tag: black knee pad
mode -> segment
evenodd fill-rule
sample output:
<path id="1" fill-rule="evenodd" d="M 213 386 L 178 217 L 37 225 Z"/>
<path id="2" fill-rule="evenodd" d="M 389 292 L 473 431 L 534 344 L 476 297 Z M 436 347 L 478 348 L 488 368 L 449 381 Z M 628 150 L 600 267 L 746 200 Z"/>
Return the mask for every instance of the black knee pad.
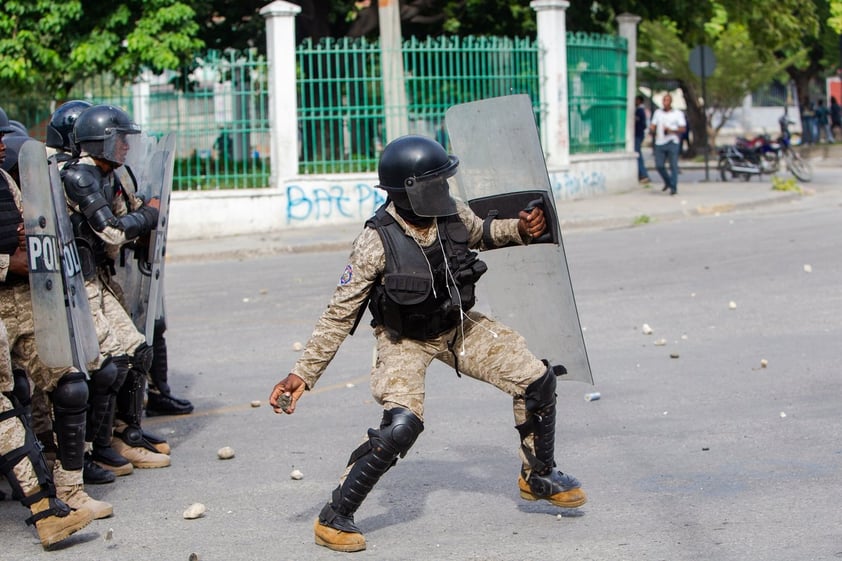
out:
<path id="1" fill-rule="evenodd" d="M 89 385 L 91 392 L 102 395 L 110 393 L 115 393 L 119 387 L 116 383 L 119 376 L 118 367 L 110 356 L 103 363 L 100 368 L 90 373 L 90 378 Z"/>
<path id="2" fill-rule="evenodd" d="M 12 392 L 20 404 L 25 408 L 30 406 L 32 397 L 31 390 L 31 386 L 29 380 L 25 371 L 21 369 L 15 368 L 13 371 L 13 376 L 14 386 Z"/>
<path id="3" fill-rule="evenodd" d="M 65 375 L 59 380 L 57 385 L 50 395 L 55 411 L 60 412 L 74 413 L 86 410 L 89 393 L 85 375 L 80 372 L 72 372 Z"/>
<path id="4" fill-rule="evenodd" d="M 528 386 L 525 394 L 526 410 L 531 413 L 536 413 L 556 404 L 556 390 L 557 384 L 556 375 L 552 368 L 548 368 L 543 375 Z"/>
<path id="5" fill-rule="evenodd" d="M 378 434 L 379 438 L 386 447 L 394 450 L 396 454 L 404 457 L 424 428 L 423 423 L 416 415 L 407 409 L 401 408 L 394 408 L 384 412 L 380 428 Z"/>
<path id="6" fill-rule="evenodd" d="M 151 367 L 153 356 L 153 348 L 149 346 L 144 342 L 139 345 L 135 350 L 131 359 L 132 366 L 137 369 L 145 373 L 148 372 Z"/>

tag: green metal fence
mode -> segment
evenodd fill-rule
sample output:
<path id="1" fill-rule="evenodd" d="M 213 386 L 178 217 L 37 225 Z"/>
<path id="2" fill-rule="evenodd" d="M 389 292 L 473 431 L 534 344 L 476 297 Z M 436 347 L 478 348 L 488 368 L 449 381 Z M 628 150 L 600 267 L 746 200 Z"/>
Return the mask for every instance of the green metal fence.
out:
<path id="1" fill-rule="evenodd" d="M 304 174 L 371 171 L 376 164 L 377 155 L 382 145 L 380 126 L 383 112 L 381 94 L 380 56 L 378 44 L 355 38 L 325 39 L 315 42 L 307 39 L 296 49 L 297 71 L 300 172 Z"/>
<path id="2" fill-rule="evenodd" d="M 124 84 L 107 75 L 78 84 L 67 98 L 114 104 L 125 108 L 151 135 L 176 131 L 178 140 L 173 189 L 193 190 L 264 187 L 269 185 L 270 123 L 268 113 L 268 66 L 266 60 L 252 51 L 212 51 L 197 59 L 193 68 L 158 76 L 143 76 L 134 84 Z M 299 137 L 299 171 L 303 174 L 375 171 L 380 150 L 391 139 L 387 139 L 379 42 L 345 38 L 303 42 L 296 48 Z M 410 132 L 429 135 L 449 145 L 443 122 L 446 109 L 455 104 L 507 94 L 527 93 L 539 115 L 538 47 L 534 38 L 474 37 L 439 37 L 406 40 L 402 47 L 406 107 L 400 109 Z M 611 36 L 568 34 L 568 49 L 571 153 L 624 150 L 625 129 L 626 39 Z M 0 103 L 12 118 L 26 123 L 32 136 L 43 141 L 49 116 L 58 104 L 49 96 L 7 100 L 0 93 Z"/>
<path id="3" fill-rule="evenodd" d="M 529 94 L 535 107 L 539 106 L 538 86 L 539 80 L 536 42 L 531 38 L 477 37 L 440 36 L 420 40 L 413 38 L 403 44 L 403 54 L 409 115 L 414 129 L 434 137 L 447 147 L 448 143 L 444 121 L 445 112 L 452 105 L 504 95 L 524 93 Z"/>
<path id="4" fill-rule="evenodd" d="M 269 185 L 269 133 L 267 73 L 267 61 L 255 51 L 235 52 L 210 51 L 196 61 L 196 69 L 144 77 L 135 84 L 128 84 L 105 75 L 78 83 L 68 95 L 68 99 L 82 99 L 96 104 L 103 103 L 114 104 L 124 109 L 151 135 L 177 132 L 177 142 L 173 189 L 178 190 L 200 190 L 230 188 L 265 187 Z M 51 112 L 59 105 L 51 96 L 33 96 L 26 100 L 0 100 L 0 104 L 27 126 L 32 137 L 44 141 Z"/>
<path id="5" fill-rule="evenodd" d="M 375 170 L 379 153 L 387 142 L 382 91 L 381 53 L 378 43 L 359 38 L 328 39 L 317 42 L 305 41 L 297 50 L 299 122 L 301 142 L 300 169 L 301 173 L 325 173 Z M 537 51 L 533 39 L 512 39 L 497 37 L 432 37 L 421 40 L 413 38 L 404 42 L 402 50 L 407 105 L 405 116 L 410 132 L 427 134 L 447 144 L 443 122 L 445 110 L 453 104 L 513 93 L 529 93 L 537 104 Z"/>
<path id="6" fill-rule="evenodd" d="M 627 72 L 627 41 L 623 37 L 607 35 L 569 32 L 567 38 L 569 123 L 571 154 L 620 151 L 625 150 Z"/>

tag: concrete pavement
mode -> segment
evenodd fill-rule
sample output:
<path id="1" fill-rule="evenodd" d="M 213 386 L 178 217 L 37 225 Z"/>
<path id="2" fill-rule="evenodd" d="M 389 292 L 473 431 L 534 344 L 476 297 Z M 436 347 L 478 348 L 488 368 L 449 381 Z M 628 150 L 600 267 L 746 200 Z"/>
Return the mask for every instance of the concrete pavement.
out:
<path id="1" fill-rule="evenodd" d="M 748 181 L 719 181 L 715 161 L 711 161 L 706 174 L 704 163 L 683 162 L 677 196 L 662 192 L 658 173 L 650 169 L 651 185 L 630 184 L 628 190 L 617 194 L 598 196 L 585 199 L 563 201 L 557 206 L 563 232 L 579 229 L 624 227 L 754 208 L 791 201 L 802 196 L 798 191 L 774 191 L 769 176 L 755 177 Z M 169 241 L 166 261 L 243 259 L 269 254 L 303 252 L 347 250 L 362 227 L 362 223 L 336 226 L 282 229 L 259 234 L 203 239 Z M 837 178 L 842 177 L 842 159 L 817 157 L 812 159 L 816 171 L 813 183 L 798 183 L 808 193 L 832 183 L 838 183 Z"/>

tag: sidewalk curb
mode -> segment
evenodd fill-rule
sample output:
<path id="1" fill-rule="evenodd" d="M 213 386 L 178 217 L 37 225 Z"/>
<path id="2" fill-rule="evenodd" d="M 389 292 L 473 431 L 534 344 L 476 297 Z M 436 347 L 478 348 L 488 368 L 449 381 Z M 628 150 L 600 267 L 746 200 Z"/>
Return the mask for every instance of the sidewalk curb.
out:
<path id="1" fill-rule="evenodd" d="M 222 249 L 218 246 L 224 244 L 223 240 L 208 240 L 202 247 L 192 252 L 188 250 L 168 254 L 166 258 L 167 263 L 178 263 L 204 261 L 246 260 L 282 254 L 297 254 L 339 251 L 350 251 L 354 239 L 363 227 L 361 223 L 358 228 L 348 225 L 338 228 L 340 237 L 333 240 L 315 240 L 311 242 L 291 243 L 282 239 L 284 233 L 268 232 L 261 234 L 235 237 L 242 240 L 242 245 L 229 249 Z M 666 212 L 656 212 L 647 215 L 650 220 L 646 223 L 664 223 L 690 217 L 713 216 L 781 204 L 790 202 L 806 195 L 802 193 L 770 191 L 768 196 L 749 201 L 717 204 L 678 209 Z M 562 234 L 583 230 L 640 227 L 647 225 L 634 223 L 641 215 L 624 214 L 620 216 L 607 216 L 561 220 Z M 335 238 L 338 229 L 329 227 Z M 173 241 L 170 245 L 179 245 L 181 241 Z"/>

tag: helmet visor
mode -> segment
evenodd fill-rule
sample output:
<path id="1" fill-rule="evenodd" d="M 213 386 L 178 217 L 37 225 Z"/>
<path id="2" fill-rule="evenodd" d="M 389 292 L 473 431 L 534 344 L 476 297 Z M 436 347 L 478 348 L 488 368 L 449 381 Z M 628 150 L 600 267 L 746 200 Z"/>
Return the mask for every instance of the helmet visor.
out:
<path id="1" fill-rule="evenodd" d="M 406 193 L 413 211 L 416 215 L 424 217 L 436 217 L 453 215 L 457 213 L 456 203 L 451 196 L 447 176 L 433 176 L 408 179 L 406 183 Z"/>
<path id="2" fill-rule="evenodd" d="M 127 155 L 134 145 L 138 144 L 140 129 L 121 129 L 119 130 L 111 130 L 102 141 L 102 153 L 98 156 L 108 161 L 121 165 L 126 162 Z"/>

